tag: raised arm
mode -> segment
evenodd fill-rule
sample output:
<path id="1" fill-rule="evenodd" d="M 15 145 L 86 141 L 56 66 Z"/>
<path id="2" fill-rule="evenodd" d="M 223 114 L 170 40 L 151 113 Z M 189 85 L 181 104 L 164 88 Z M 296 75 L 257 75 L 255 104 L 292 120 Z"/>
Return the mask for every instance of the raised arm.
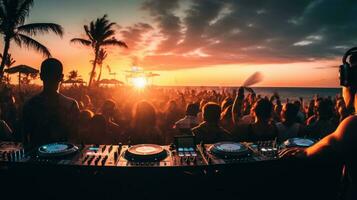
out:
<path id="1" fill-rule="evenodd" d="M 233 123 L 236 124 L 238 123 L 240 117 L 242 117 L 242 109 L 244 97 L 244 88 L 242 87 L 240 87 L 238 93 L 235 98 L 232 109 L 232 115 Z"/>

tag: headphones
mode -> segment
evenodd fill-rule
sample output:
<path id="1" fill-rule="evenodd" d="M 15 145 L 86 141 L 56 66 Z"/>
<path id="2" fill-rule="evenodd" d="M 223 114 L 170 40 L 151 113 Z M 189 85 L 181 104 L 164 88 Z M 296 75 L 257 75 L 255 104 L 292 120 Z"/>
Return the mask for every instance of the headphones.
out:
<path id="1" fill-rule="evenodd" d="M 340 85 L 348 87 L 349 86 L 357 86 L 357 66 L 351 66 L 351 63 L 347 62 L 347 58 L 352 55 L 355 54 L 357 54 L 357 47 L 353 47 L 346 52 L 342 58 L 342 65 L 340 65 L 339 71 Z"/>
<path id="2" fill-rule="evenodd" d="M 344 65 L 349 65 L 351 64 L 347 62 L 347 58 L 351 55 L 355 53 L 357 53 L 357 47 L 352 47 L 354 48 L 349 49 L 344 55 L 342 59 L 343 66 Z"/>

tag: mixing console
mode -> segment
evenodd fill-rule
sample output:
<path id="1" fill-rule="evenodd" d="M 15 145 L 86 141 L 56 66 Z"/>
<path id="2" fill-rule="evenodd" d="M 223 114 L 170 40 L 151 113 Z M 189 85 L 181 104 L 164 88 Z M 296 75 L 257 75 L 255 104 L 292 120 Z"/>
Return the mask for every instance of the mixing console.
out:
<path id="1" fill-rule="evenodd" d="M 46 164 L 84 166 L 121 167 L 177 167 L 214 165 L 263 161 L 278 159 L 277 154 L 279 147 L 275 141 L 267 141 L 251 143 L 222 142 L 214 144 L 206 144 L 194 145 L 194 142 L 181 138 L 179 144 L 168 146 L 162 146 L 151 144 L 143 144 L 130 146 L 121 144 L 113 145 L 76 145 L 65 143 L 55 143 L 41 146 L 37 149 L 33 149 L 25 152 L 22 144 L 10 142 L 0 142 L 0 161 L 4 162 L 39 163 Z"/>

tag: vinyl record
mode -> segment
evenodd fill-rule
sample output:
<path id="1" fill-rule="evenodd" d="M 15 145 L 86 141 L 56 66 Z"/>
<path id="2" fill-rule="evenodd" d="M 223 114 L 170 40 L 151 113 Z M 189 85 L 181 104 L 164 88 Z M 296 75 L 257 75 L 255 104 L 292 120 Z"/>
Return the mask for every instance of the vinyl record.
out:
<path id="1" fill-rule="evenodd" d="M 141 162 L 151 162 L 164 160 L 167 156 L 167 152 L 165 149 L 158 145 L 152 144 L 141 144 L 139 145 L 135 145 L 126 150 L 125 155 L 124 155 L 126 159 L 130 161 Z"/>
<path id="2" fill-rule="evenodd" d="M 220 143 L 216 143 L 210 146 L 208 150 L 214 155 L 221 158 L 234 158 L 239 157 L 248 156 L 250 152 L 248 148 L 240 143 L 232 142 L 218 142 Z"/>
<path id="3" fill-rule="evenodd" d="M 287 140 L 283 143 L 283 147 L 308 147 L 312 146 L 315 142 L 314 140 L 305 138 L 292 138 Z"/>
<path id="4" fill-rule="evenodd" d="M 72 144 L 68 143 L 50 143 L 52 144 L 47 144 L 42 146 L 38 148 L 38 155 L 42 157 L 53 157 L 64 156 L 72 154 L 78 151 L 79 148 L 76 146 Z"/>

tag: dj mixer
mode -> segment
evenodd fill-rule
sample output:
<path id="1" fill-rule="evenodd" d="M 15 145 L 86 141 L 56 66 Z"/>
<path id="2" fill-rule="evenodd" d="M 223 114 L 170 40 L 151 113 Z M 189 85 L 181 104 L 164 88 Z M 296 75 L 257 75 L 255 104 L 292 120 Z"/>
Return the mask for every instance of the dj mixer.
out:
<path id="1" fill-rule="evenodd" d="M 52 164 L 59 165 L 88 166 L 117 167 L 169 167 L 204 166 L 252 162 L 266 161 L 278 159 L 277 153 L 280 148 L 287 148 L 295 146 L 307 147 L 311 145 L 315 142 L 309 139 L 297 138 L 290 139 L 279 146 L 275 141 L 266 141 L 253 143 L 221 142 L 214 144 L 202 144 L 196 145 L 192 137 L 182 137 L 176 139 L 175 144 L 163 146 L 152 144 L 124 145 L 120 143 L 116 145 L 99 145 L 95 144 L 91 145 L 78 145 L 60 142 L 43 145 L 35 149 L 30 149 L 26 151 L 21 143 L 5 142 L 0 142 L 0 162 L 4 163 L 8 162 Z"/>
<path id="2" fill-rule="evenodd" d="M 175 138 L 175 142 L 171 145 L 141 144 L 130 145 L 124 144 L 74 144 L 61 142 L 46 144 L 36 148 L 25 148 L 21 143 L 7 142 L 0 142 L 0 168 L 1 188 L 15 200 L 14 195 L 18 195 L 19 199 L 27 198 L 30 193 L 36 200 L 40 192 L 44 199 L 51 199 L 53 194 L 62 194 L 66 196 L 56 198 L 67 198 L 67 195 L 76 195 L 76 199 L 107 199 L 102 196 L 107 195 L 112 199 L 117 199 L 119 192 L 121 197 L 126 196 L 131 198 L 135 196 L 141 199 L 154 196 L 168 196 L 173 194 L 177 197 L 183 197 L 210 198 L 214 197 L 227 198 L 239 196 L 243 199 L 259 199 L 263 198 L 285 199 L 284 195 L 276 198 L 276 186 L 279 185 L 280 190 L 289 193 L 296 193 L 295 189 L 304 184 L 306 193 L 310 195 L 314 193 L 320 198 L 321 191 L 325 192 L 326 197 L 331 197 L 335 187 L 335 180 L 341 180 L 335 166 L 329 167 L 324 163 L 316 166 L 298 162 L 289 163 L 279 158 L 277 153 L 280 149 L 298 146 L 305 147 L 312 145 L 315 141 L 303 138 L 294 138 L 278 145 L 276 141 L 244 142 L 223 141 L 213 144 L 196 144 L 193 137 L 189 136 Z M 310 184 L 307 180 L 320 180 Z M 300 199 L 305 194 L 300 195 L 294 194 Z M 330 180 L 332 174 L 336 175 Z M 255 192 L 259 189 L 259 193 Z"/>

